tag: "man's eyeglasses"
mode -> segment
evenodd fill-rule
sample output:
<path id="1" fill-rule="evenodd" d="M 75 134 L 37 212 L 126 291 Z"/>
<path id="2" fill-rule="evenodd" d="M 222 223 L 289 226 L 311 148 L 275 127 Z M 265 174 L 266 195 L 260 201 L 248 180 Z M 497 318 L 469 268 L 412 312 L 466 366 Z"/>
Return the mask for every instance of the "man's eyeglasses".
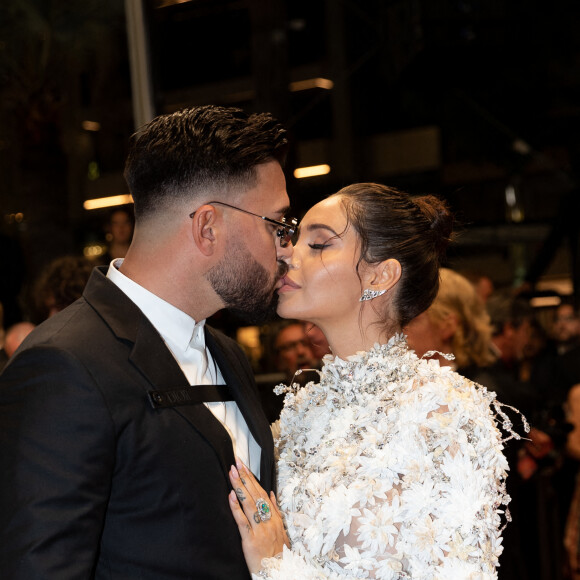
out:
<path id="1" fill-rule="evenodd" d="M 277 352 L 286 353 L 292 350 L 296 350 L 299 347 L 306 349 L 310 347 L 309 341 L 305 339 L 298 340 L 289 342 L 278 345 L 276 348 Z"/>
<path id="2" fill-rule="evenodd" d="M 280 240 L 280 245 L 283 249 L 288 246 L 296 230 L 299 221 L 295 218 L 289 218 L 289 222 L 287 223 L 286 218 L 282 218 L 282 221 L 278 221 L 243 209 L 220 201 L 210 201 L 208 205 L 217 204 L 222 205 L 230 208 L 259 218 L 267 222 L 279 226 L 276 232 L 277 236 Z M 195 211 L 188 215 L 192 219 L 196 212 Z"/>

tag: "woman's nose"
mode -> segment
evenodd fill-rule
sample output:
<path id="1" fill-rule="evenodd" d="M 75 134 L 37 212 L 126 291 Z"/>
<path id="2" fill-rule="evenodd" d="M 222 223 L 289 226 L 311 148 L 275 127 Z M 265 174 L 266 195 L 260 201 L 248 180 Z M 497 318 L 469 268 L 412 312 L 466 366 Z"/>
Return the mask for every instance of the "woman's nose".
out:
<path id="1" fill-rule="evenodd" d="M 299 257 L 295 251 L 287 263 L 290 270 L 294 270 L 300 268 L 301 264 L 301 261 Z"/>
<path id="2" fill-rule="evenodd" d="M 277 259 L 282 261 L 289 262 L 293 254 L 294 249 L 292 244 L 290 243 L 286 246 L 283 247 L 280 243 L 281 238 L 277 238 L 276 247 Z"/>

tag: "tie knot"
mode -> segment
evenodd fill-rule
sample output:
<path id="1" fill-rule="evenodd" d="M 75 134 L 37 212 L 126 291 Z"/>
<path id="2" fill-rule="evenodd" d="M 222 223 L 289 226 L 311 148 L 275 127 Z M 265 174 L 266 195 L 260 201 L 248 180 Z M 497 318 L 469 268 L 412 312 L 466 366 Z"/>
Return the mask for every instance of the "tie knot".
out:
<path id="1" fill-rule="evenodd" d="M 198 350 L 205 351 L 205 344 L 203 328 L 203 324 L 196 324 L 193 331 L 191 341 L 190 339 L 189 347 Z"/>

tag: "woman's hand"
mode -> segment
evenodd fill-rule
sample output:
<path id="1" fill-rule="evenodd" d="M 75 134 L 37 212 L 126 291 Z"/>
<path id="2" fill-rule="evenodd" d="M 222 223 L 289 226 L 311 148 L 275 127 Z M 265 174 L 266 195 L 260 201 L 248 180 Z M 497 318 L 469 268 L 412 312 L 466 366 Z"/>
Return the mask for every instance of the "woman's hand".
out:
<path id="1" fill-rule="evenodd" d="M 230 506 L 241 535 L 243 551 L 250 573 L 258 573 L 261 568 L 261 562 L 263 558 L 275 556 L 281 552 L 285 543 L 289 547 L 289 542 L 277 504 L 274 493 L 270 493 L 270 498 L 257 482 L 254 476 L 239 460 L 237 466 L 232 466 L 230 473 L 230 481 L 235 491 L 230 492 L 229 499 Z"/>

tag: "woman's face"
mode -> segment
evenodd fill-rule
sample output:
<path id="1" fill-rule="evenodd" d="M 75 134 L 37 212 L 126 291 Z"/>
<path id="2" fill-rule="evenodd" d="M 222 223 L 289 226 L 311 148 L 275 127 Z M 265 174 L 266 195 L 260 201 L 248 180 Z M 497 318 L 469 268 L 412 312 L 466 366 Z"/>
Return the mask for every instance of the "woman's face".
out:
<path id="1" fill-rule="evenodd" d="M 295 318 L 313 322 L 325 328 L 332 322 L 344 322 L 348 319 L 357 320 L 360 309 L 361 283 L 356 271 L 356 266 L 359 256 L 358 237 L 353 227 L 347 225 L 347 220 L 340 197 L 332 197 L 317 204 L 307 212 L 300 225 L 298 238 L 295 244 L 293 256 L 289 264 L 289 272 L 283 280 L 283 285 L 279 290 L 278 314 L 285 318 Z M 364 269 L 361 263 L 361 276 Z"/>

